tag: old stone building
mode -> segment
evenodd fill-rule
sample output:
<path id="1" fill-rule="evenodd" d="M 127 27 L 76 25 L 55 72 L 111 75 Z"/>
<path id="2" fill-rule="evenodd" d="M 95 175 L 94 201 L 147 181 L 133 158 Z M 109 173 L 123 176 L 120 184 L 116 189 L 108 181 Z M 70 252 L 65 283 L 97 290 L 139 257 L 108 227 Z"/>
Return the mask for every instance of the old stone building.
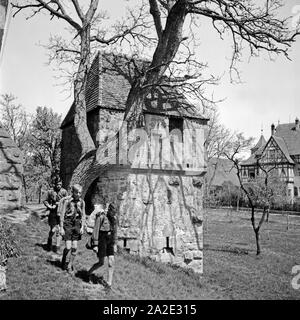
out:
<path id="1" fill-rule="evenodd" d="M 132 253 L 150 256 L 157 260 L 174 263 L 184 267 L 192 268 L 201 274 L 203 266 L 203 232 L 202 187 L 206 166 L 204 147 L 204 133 L 208 119 L 201 116 L 194 106 L 187 102 L 184 98 L 171 101 L 167 99 L 158 91 L 151 93 L 144 102 L 145 130 L 130 132 L 119 132 L 124 115 L 126 98 L 130 89 L 129 83 L 120 75 L 114 72 L 105 72 L 106 64 L 99 53 L 94 60 L 89 73 L 86 95 L 88 127 L 96 147 L 104 146 L 110 136 L 118 133 L 119 139 L 115 146 L 103 152 L 102 158 L 114 159 L 106 171 L 94 181 L 90 181 L 90 186 L 85 197 L 88 213 L 92 212 L 93 204 L 104 200 L 117 202 L 119 215 L 119 245 Z M 72 173 L 78 162 L 80 151 L 74 127 L 74 107 L 72 105 L 61 126 L 62 137 L 61 175 L 65 186 L 69 184 Z M 124 144 L 128 146 L 124 150 Z"/>
<path id="2" fill-rule="evenodd" d="M 0 210 L 6 208 L 16 208 L 21 206 L 22 196 L 22 185 L 23 159 L 22 154 L 20 150 L 15 143 L 10 137 L 6 130 L 0 126 Z"/>
<path id="3" fill-rule="evenodd" d="M 297 117 L 293 123 L 280 124 L 275 128 L 274 124 L 271 125 L 271 135 L 267 142 L 262 134 L 256 146 L 251 151 L 251 156 L 246 160 L 241 163 L 242 173 L 242 178 L 245 180 L 255 177 L 260 174 L 261 170 L 258 165 L 258 160 L 262 166 L 277 173 L 282 180 L 286 182 L 287 188 L 287 193 L 292 203 L 293 202 L 300 199 L 300 125 Z"/>

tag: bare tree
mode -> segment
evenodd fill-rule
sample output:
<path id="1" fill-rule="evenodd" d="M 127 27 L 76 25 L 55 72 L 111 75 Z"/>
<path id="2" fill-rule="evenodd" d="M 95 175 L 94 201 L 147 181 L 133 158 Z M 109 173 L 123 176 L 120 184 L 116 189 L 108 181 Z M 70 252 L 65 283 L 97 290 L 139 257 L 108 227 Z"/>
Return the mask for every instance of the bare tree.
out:
<path id="1" fill-rule="evenodd" d="M 85 91 L 87 75 L 90 64 L 90 51 L 92 42 L 97 42 L 103 44 L 108 44 L 113 43 L 127 35 L 133 33 L 134 29 L 138 27 L 135 24 L 131 26 L 116 26 L 116 34 L 110 38 L 106 38 L 100 30 L 94 30 L 92 27 L 94 20 L 100 18 L 96 13 L 99 4 L 99 0 L 91 0 L 88 8 L 84 12 L 83 4 L 80 5 L 78 0 L 72 0 L 71 5 L 59 0 L 47 1 L 39 0 L 25 1 L 17 1 L 11 5 L 15 8 L 14 16 L 23 9 L 31 9 L 32 13 L 29 17 L 32 17 L 41 12 L 48 12 L 51 19 L 56 18 L 63 20 L 71 29 L 75 34 L 75 38 L 80 38 L 78 51 L 72 48 L 63 47 L 62 54 L 69 52 L 80 55 L 77 61 L 77 70 L 74 81 L 74 94 L 75 116 L 74 122 L 83 155 L 95 148 L 95 146 L 87 128 L 86 117 L 86 110 Z"/>
<path id="2" fill-rule="evenodd" d="M 2 125 L 8 132 L 13 140 L 14 140 L 18 147 L 22 149 L 26 141 L 26 136 L 28 132 L 30 123 L 30 115 L 26 112 L 24 107 L 20 104 L 16 104 L 16 97 L 11 94 L 4 94 L 0 96 L 2 98 L 0 102 L 1 110 L 1 116 L 0 120 Z"/>
<path id="3" fill-rule="evenodd" d="M 243 45 L 248 45 L 251 55 L 256 55 L 263 51 L 271 53 L 288 55 L 288 49 L 295 40 L 299 33 L 298 29 L 291 31 L 288 27 L 289 20 L 279 18 L 279 11 L 282 5 L 281 0 L 267 0 L 257 4 L 251 0 L 209 0 L 149 0 L 147 6 L 153 21 L 153 28 L 156 34 L 155 43 L 150 61 L 141 71 L 136 73 L 133 79 L 126 103 L 125 120 L 133 126 L 143 125 L 143 103 L 145 98 L 157 84 L 171 86 L 163 81 L 166 73 L 170 70 L 177 70 L 175 65 L 181 65 L 181 61 L 176 61 L 176 55 L 188 40 L 185 34 L 184 24 L 189 20 L 194 22 L 199 18 L 203 18 L 212 25 L 221 37 L 228 32 L 231 37 L 233 44 L 233 51 L 230 71 L 236 70 L 236 63 L 241 57 Z M 92 24 L 99 2 L 98 0 L 91 0 L 88 8 L 85 13 L 77 0 L 71 0 L 75 15 L 71 16 L 63 2 L 59 0 L 46 1 L 42 0 L 30 0 L 24 4 L 17 2 L 13 5 L 15 11 L 14 16 L 23 9 L 32 9 L 32 17 L 42 11 L 49 13 L 51 18 L 55 17 L 65 21 L 77 34 L 80 40 L 78 67 L 74 84 L 75 124 L 76 130 L 82 149 L 82 159 L 75 170 L 71 182 L 82 182 L 85 190 L 92 175 L 96 174 L 102 164 L 96 161 L 95 152 L 91 152 L 95 147 L 87 128 L 86 119 L 86 109 L 84 96 L 87 72 L 89 64 L 91 42 L 96 41 L 101 44 L 108 44 L 116 42 L 129 36 L 143 38 L 139 31 L 140 24 L 137 20 L 133 19 L 136 23 L 131 26 L 122 26 L 114 36 L 106 39 L 100 29 L 96 35 L 92 35 Z M 199 72 L 191 76 L 191 80 L 199 76 Z M 188 44 L 186 48 L 189 55 Z"/>
<path id="4" fill-rule="evenodd" d="M 247 198 L 251 209 L 251 224 L 255 235 L 257 251 L 257 255 L 261 254 L 260 239 L 260 231 L 263 224 L 268 216 L 271 204 L 279 197 L 283 197 L 286 193 L 286 186 L 275 173 L 276 165 L 267 167 L 262 164 L 260 158 L 257 159 L 257 164 L 260 169 L 260 174 L 254 178 L 248 179 L 243 178 L 240 163 L 239 154 L 244 151 L 249 149 L 252 139 L 245 139 L 242 134 L 238 134 L 232 142 L 231 152 L 226 152 L 224 153 L 227 158 L 232 161 L 237 171 L 237 174 L 241 189 Z M 263 212 L 258 222 L 256 222 L 256 213 L 258 208 L 262 208 Z"/>
<path id="5" fill-rule="evenodd" d="M 208 194 L 217 171 L 219 166 L 219 158 L 224 157 L 224 153 L 228 152 L 231 145 L 232 138 L 234 137 L 234 133 L 233 133 L 223 125 L 219 123 L 218 114 L 216 108 L 212 108 L 208 114 L 209 121 L 208 126 L 205 144 L 207 153 L 207 158 L 208 166 L 211 170 L 210 176 L 207 176 L 206 190 L 207 194 Z"/>

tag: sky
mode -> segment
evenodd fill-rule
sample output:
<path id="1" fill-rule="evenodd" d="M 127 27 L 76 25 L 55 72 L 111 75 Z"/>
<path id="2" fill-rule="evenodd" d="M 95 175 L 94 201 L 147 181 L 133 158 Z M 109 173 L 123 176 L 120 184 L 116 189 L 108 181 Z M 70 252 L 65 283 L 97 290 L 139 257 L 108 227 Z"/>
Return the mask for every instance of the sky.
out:
<path id="1" fill-rule="evenodd" d="M 300 118 L 300 36 L 290 52 L 291 61 L 280 55 L 272 62 L 265 53 L 249 60 L 246 51 L 242 62 L 238 65 L 242 80 L 242 84 L 232 84 L 228 75 L 231 53 L 231 42 L 227 39 L 221 40 L 215 31 L 206 21 L 201 21 L 198 37 L 202 40 L 197 55 L 200 60 L 208 63 L 210 73 L 222 76 L 220 83 L 213 88 L 214 98 L 224 100 L 218 104 L 220 122 L 233 131 L 244 132 L 246 137 L 254 136 L 258 140 L 262 129 L 266 140 L 270 135 L 270 128 L 271 124 L 294 122 L 296 117 Z M 65 116 L 72 102 L 72 95 L 64 91 L 56 77 L 58 74 L 47 63 L 47 50 L 39 44 L 46 44 L 51 34 L 67 34 L 64 23 L 57 20 L 50 21 L 47 14 L 43 14 L 26 21 L 24 14 L 20 14 L 15 18 L 10 17 L 9 21 L 5 44 L 0 63 L 0 94 L 7 93 L 12 93 L 27 110 L 33 113 L 37 106 L 46 106 Z M 108 1 L 104 0 L 99 3 L 109 13 L 112 18 L 122 16 L 127 1 L 123 0 Z M 282 13 L 286 16 L 293 16 L 292 23 L 300 16 L 300 0 L 286 0 L 286 5 Z"/>

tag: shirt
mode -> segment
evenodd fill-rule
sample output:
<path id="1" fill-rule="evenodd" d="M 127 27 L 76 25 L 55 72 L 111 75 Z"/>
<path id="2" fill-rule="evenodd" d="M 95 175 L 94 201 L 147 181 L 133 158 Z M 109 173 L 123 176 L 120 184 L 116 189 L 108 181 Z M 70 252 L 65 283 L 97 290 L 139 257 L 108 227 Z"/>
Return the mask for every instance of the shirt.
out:
<path id="1" fill-rule="evenodd" d="M 50 212 L 51 213 L 57 213 L 58 205 L 59 201 L 63 198 L 67 196 L 67 191 L 63 188 L 61 188 L 58 192 L 53 189 L 50 189 L 47 193 L 46 199 L 44 200 L 44 204 Z M 57 206 L 53 209 L 51 208 L 50 210 L 49 206 L 52 206 L 55 205 Z"/>
<path id="2" fill-rule="evenodd" d="M 114 244 L 118 243 L 117 242 L 117 220 L 115 216 L 110 222 L 105 213 L 97 213 L 96 218 L 92 236 L 95 245 L 98 245 L 99 233 L 101 231 L 107 232 L 111 232 Z"/>
<path id="3" fill-rule="evenodd" d="M 84 200 L 80 198 L 81 199 L 75 200 L 72 196 L 65 198 L 63 205 L 63 207 L 61 211 L 61 226 L 63 226 L 64 219 L 65 220 L 69 220 L 74 221 L 78 219 L 85 223 L 86 216 L 85 213 L 85 204 Z"/>

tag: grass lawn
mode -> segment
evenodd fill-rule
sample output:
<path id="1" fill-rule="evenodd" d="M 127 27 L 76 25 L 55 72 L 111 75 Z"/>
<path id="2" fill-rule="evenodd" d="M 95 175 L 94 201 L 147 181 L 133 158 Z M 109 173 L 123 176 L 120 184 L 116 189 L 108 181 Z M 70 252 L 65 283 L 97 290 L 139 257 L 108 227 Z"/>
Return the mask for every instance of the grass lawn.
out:
<path id="1" fill-rule="evenodd" d="M 62 300 L 71 299 L 124 299 L 141 299 L 145 300 L 158 299 L 186 300 L 201 299 L 300 299 L 300 290 L 294 290 L 291 285 L 292 276 L 291 271 L 293 266 L 300 263 L 300 218 L 290 217 L 290 229 L 286 230 L 285 218 L 280 215 L 271 215 L 269 224 L 264 224 L 261 241 L 262 253 L 260 257 L 256 257 L 254 237 L 249 218 L 249 213 L 238 213 L 234 212 L 229 215 L 226 211 L 211 210 L 205 213 L 204 228 L 204 272 L 203 276 L 124 253 L 118 253 L 116 257 L 116 265 L 112 292 L 107 294 L 101 284 L 89 284 L 84 279 L 85 272 L 97 259 L 91 251 L 85 249 L 86 237 L 80 242 L 79 251 L 75 265 L 77 272 L 76 276 L 72 277 L 60 269 L 54 257 L 43 249 L 42 244 L 46 242 L 48 228 L 46 219 L 41 219 L 42 209 L 38 206 L 32 206 L 30 216 L 26 222 L 14 223 L 22 251 L 21 257 L 9 259 L 7 275 L 8 290 L 0 295 L 0 299 L 41 299 Z M 97 273 L 106 277 L 106 266 Z"/>

